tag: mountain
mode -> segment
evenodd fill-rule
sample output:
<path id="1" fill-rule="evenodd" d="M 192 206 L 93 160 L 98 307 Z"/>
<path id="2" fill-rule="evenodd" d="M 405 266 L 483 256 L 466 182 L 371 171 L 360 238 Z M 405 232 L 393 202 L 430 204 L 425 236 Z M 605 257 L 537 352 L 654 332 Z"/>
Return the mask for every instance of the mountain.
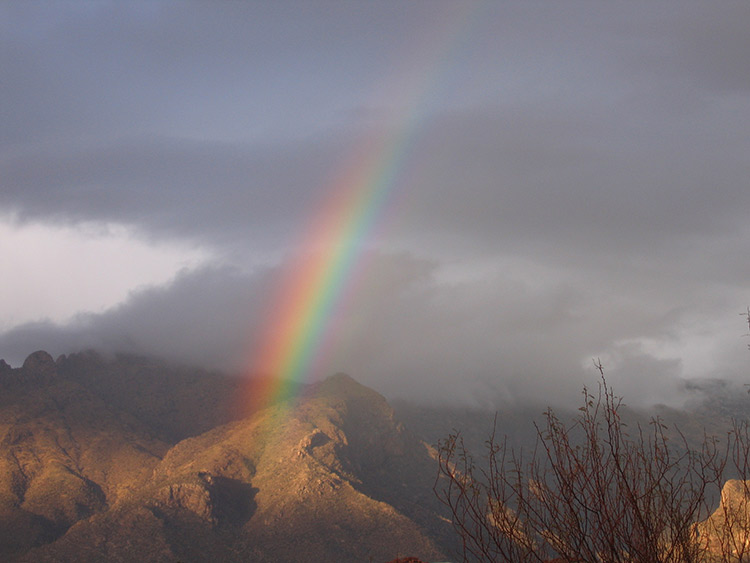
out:
<path id="1" fill-rule="evenodd" d="M 104 358 L 91 351 L 53 359 L 46 352 L 35 352 L 17 370 L 0 361 L 0 559 L 10 561 L 335 561 L 386 561 L 409 555 L 425 560 L 443 560 L 457 546 L 446 512 L 431 492 L 437 470 L 432 449 L 406 430 L 383 397 L 341 373 L 308 387 L 293 401 L 282 402 L 245 418 L 230 408 L 243 381 L 212 373 L 129 356 Z"/>

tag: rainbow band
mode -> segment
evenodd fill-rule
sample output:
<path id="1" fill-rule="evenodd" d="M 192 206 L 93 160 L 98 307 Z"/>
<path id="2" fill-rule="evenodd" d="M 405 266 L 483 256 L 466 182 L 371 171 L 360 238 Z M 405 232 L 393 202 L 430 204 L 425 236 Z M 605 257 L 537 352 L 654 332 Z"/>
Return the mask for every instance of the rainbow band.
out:
<path id="1" fill-rule="evenodd" d="M 412 84 L 398 89 L 406 95 L 402 116 L 391 121 L 395 124 L 360 146 L 328 191 L 328 197 L 301 238 L 300 251 L 287 269 L 270 313 L 267 328 L 258 346 L 250 373 L 257 377 L 245 400 L 253 412 L 271 403 L 293 396 L 298 386 L 309 378 L 319 360 L 323 345 L 330 337 L 331 319 L 356 270 L 364 249 L 388 207 L 405 165 L 424 116 L 425 97 L 429 94 L 446 66 L 443 62 L 468 26 L 470 4 L 452 3 L 440 31 L 430 30 L 430 42 L 421 51 L 425 56 L 419 57 L 424 72 L 418 79 L 409 74 Z"/>

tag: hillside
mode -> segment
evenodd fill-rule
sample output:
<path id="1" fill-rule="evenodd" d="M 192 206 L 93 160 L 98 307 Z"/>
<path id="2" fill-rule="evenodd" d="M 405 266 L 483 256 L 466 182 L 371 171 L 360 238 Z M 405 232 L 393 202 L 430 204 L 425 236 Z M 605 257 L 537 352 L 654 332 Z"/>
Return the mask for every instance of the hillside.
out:
<path id="1" fill-rule="evenodd" d="M 0 559 L 11 561 L 177 561 L 387 561 L 406 554 L 425 560 L 445 559 L 455 537 L 431 490 L 436 468 L 429 448 L 404 429 L 383 397 L 344 375 L 334 376 L 305 390 L 295 402 L 275 405 L 248 418 L 239 418 L 225 408 L 239 382 L 210 373 L 191 371 L 140 358 L 120 357 L 107 360 L 91 352 L 53 359 L 45 352 L 36 352 L 17 370 L 0 363 L 0 512 Z"/>

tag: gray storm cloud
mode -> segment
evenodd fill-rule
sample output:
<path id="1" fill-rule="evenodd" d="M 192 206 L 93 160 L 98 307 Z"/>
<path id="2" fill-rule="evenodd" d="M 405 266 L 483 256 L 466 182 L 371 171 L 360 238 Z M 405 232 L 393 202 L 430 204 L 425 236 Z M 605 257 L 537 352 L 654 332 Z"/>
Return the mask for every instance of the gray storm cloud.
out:
<path id="1" fill-rule="evenodd" d="M 143 239 L 185 241 L 211 250 L 213 262 L 180 274 L 170 285 L 135 289 L 127 300 L 100 312 L 83 311 L 68 324 L 25 323 L 0 334 L 0 356 L 16 362 L 40 347 L 61 354 L 85 347 L 142 352 L 236 370 L 248 365 L 253 341 L 265 328 L 264 304 L 285 257 L 306 242 L 298 236 L 359 143 L 385 127 L 406 95 L 380 96 L 397 76 L 422 73 L 415 43 L 458 12 L 467 17 L 415 119 L 391 133 L 410 139 L 377 235 L 366 241 L 363 280 L 338 309 L 322 370 L 346 371 L 383 392 L 432 400 L 575 399 L 582 383 L 592 380 L 591 358 L 602 356 L 621 391 L 645 401 L 678 402 L 685 377 L 743 378 L 742 312 L 747 302 L 750 191 L 747 186 L 750 139 L 749 4 L 676 2 L 599 5 L 583 2 L 470 3 L 457 12 L 453 2 L 151 4 L 5 4 L 0 7 L 0 209 L 16 221 L 62 225 L 119 224 L 135 229 Z"/>

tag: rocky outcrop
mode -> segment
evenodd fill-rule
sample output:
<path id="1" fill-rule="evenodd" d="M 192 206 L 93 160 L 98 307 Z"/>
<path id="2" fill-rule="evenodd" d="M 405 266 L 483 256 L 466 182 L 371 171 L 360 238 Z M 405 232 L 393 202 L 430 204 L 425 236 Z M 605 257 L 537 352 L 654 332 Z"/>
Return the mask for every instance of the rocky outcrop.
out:
<path id="1" fill-rule="evenodd" d="M 697 536 L 702 543 L 708 547 L 709 552 L 716 554 L 727 554 L 734 558 L 742 555 L 746 558 L 750 552 L 750 481 L 738 480 L 733 479 L 726 482 L 722 488 L 719 506 L 706 520 L 696 525 Z"/>
<path id="2" fill-rule="evenodd" d="M 57 374 L 57 367 L 55 362 L 51 355 L 45 351 L 41 350 L 29 355 L 24 362 L 22 368 L 22 375 L 24 379 L 38 383 L 48 383 L 52 382 Z"/>
<path id="3" fill-rule="evenodd" d="M 171 484 L 159 491 L 151 505 L 163 509 L 184 509 L 196 515 L 204 521 L 210 524 L 215 525 L 217 521 L 215 514 L 210 492 L 208 488 L 208 483 L 202 480 L 196 482 L 190 483 Z"/>

